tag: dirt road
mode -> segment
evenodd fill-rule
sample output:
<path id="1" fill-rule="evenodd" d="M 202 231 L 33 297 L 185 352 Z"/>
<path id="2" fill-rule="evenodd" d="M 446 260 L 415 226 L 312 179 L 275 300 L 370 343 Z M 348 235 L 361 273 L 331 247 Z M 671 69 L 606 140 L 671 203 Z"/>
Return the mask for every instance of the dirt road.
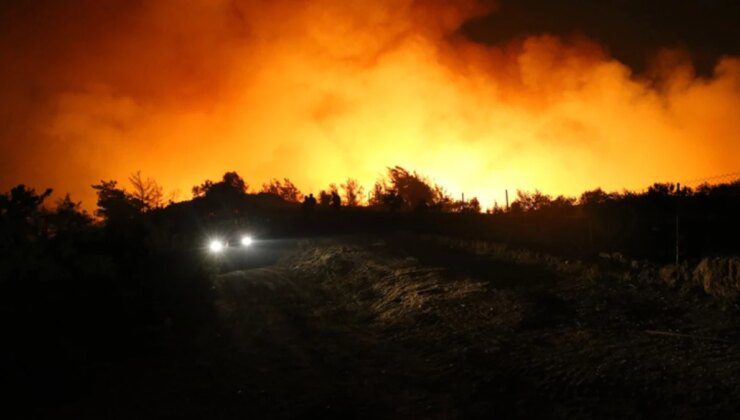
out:
<path id="1" fill-rule="evenodd" d="M 409 237 L 365 240 L 329 240 L 298 243 L 272 265 L 220 274 L 216 280 L 220 328 L 217 334 L 186 354 L 175 356 L 138 381 L 141 389 L 110 391 L 109 415 L 124 417 L 131 412 L 153 417 L 243 418 L 248 417 L 384 417 L 449 418 L 472 417 L 682 417 L 735 416 L 739 407 L 740 352 L 740 317 L 736 305 L 697 294 L 682 293 L 657 285 L 639 285 L 588 276 L 567 276 L 533 265 L 517 264 L 448 248 L 432 241 Z"/>

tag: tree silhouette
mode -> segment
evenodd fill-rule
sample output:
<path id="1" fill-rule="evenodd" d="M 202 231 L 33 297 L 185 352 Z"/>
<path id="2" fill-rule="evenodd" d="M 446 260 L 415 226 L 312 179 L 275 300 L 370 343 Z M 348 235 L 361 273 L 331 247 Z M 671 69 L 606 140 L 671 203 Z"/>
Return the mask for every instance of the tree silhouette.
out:
<path id="1" fill-rule="evenodd" d="M 360 205 L 361 198 L 364 193 L 364 188 L 354 179 L 348 178 L 345 184 L 342 184 L 341 187 L 344 193 L 344 198 L 347 206 L 352 207 Z"/>
<path id="2" fill-rule="evenodd" d="M 117 181 L 113 180 L 107 181 L 101 180 L 100 183 L 92 186 L 97 195 L 97 206 L 96 215 L 104 219 L 107 224 L 115 224 L 124 223 L 133 219 L 140 214 L 144 207 L 143 203 L 129 194 L 123 189 L 117 188 Z"/>
<path id="3" fill-rule="evenodd" d="M 47 214 L 46 218 L 52 234 L 57 234 L 77 231 L 91 224 L 92 219 L 88 213 L 81 209 L 81 203 L 72 200 L 68 193 L 61 199 L 57 200 L 55 209 Z"/>
<path id="4" fill-rule="evenodd" d="M 406 209 L 414 209 L 421 203 L 434 203 L 435 195 L 434 190 L 429 181 L 415 172 L 411 172 L 399 166 L 392 167 L 394 168 L 389 168 L 388 173 L 389 178 L 394 190 L 403 202 L 402 206 Z"/>
<path id="5" fill-rule="evenodd" d="M 130 176 L 129 180 L 132 185 L 133 189 L 131 196 L 135 199 L 139 201 L 144 209 L 149 210 L 163 206 L 163 195 L 162 188 L 156 181 L 151 178 L 145 178 L 141 175 L 141 171 L 137 171 Z"/>
<path id="6" fill-rule="evenodd" d="M 445 212 L 451 210 L 453 206 L 453 200 L 444 189 L 442 186 L 435 184 L 433 187 L 433 200 L 431 204 L 431 209 L 437 211 Z"/>
<path id="7" fill-rule="evenodd" d="M 229 171 L 224 174 L 222 178 L 222 182 L 227 186 L 234 191 L 244 194 L 248 191 L 248 186 L 241 176 L 237 172 L 233 171 Z"/>
<path id="8" fill-rule="evenodd" d="M 381 205 L 392 210 L 419 210 L 425 208 L 429 208 L 440 211 L 446 211 L 452 208 L 452 201 L 441 186 L 433 184 L 425 177 L 415 172 L 411 172 L 400 166 L 388 168 L 387 177 L 376 182 L 370 195 L 369 202 L 371 206 Z"/>
<path id="9" fill-rule="evenodd" d="M 207 192 L 212 188 L 214 183 L 210 180 L 205 180 L 204 182 L 199 185 L 197 185 L 192 188 L 192 192 L 193 198 L 204 197 Z"/>
<path id="10" fill-rule="evenodd" d="M 586 207 L 590 207 L 602 204 L 619 197 L 617 197 L 613 194 L 609 194 L 605 192 L 600 188 L 582 193 L 578 201 L 578 203 Z"/>
<path id="11" fill-rule="evenodd" d="M 227 199 L 231 199 L 243 196 L 248 191 L 248 186 L 238 173 L 234 171 L 229 171 L 224 174 L 221 181 L 215 183 L 210 180 L 206 180 L 201 184 L 193 187 L 192 192 L 194 197 L 204 197 L 208 198 L 212 201 L 222 198 Z"/>
<path id="12" fill-rule="evenodd" d="M 498 202 L 494 201 L 494 203 L 493 207 L 487 210 L 486 213 L 496 215 L 500 215 L 505 213 L 505 209 L 500 206 L 499 206 Z"/>
<path id="13" fill-rule="evenodd" d="M 12 188 L 9 194 L 4 194 L 0 195 L 0 214 L 5 217 L 21 220 L 30 218 L 37 214 L 42 203 L 52 193 L 53 189 L 46 189 L 43 193 L 39 194 L 32 188 L 27 188 L 25 185 L 21 184 Z"/>
<path id="14" fill-rule="evenodd" d="M 552 200 L 551 196 L 544 194 L 538 190 L 536 190 L 532 193 L 528 193 L 524 191 L 518 190 L 516 200 L 512 203 L 512 207 L 522 211 L 536 211 L 548 207 Z"/>
<path id="15" fill-rule="evenodd" d="M 386 188 L 382 182 L 383 181 L 376 181 L 371 192 L 369 193 L 368 204 L 370 206 L 379 206 L 383 205 L 383 197 L 385 193 Z"/>
<path id="16" fill-rule="evenodd" d="M 389 210 L 394 211 L 400 210 L 404 204 L 402 199 L 398 193 L 398 191 L 393 185 L 388 183 L 385 179 L 377 180 L 374 185 L 368 201 L 371 206 L 383 207 Z"/>
<path id="17" fill-rule="evenodd" d="M 33 241 L 41 235 L 41 219 L 42 215 L 41 206 L 45 199 L 53 192 L 50 188 L 39 194 L 33 189 L 21 184 L 12 188 L 8 194 L 0 194 L 0 248 L 4 248 L 15 244 Z"/>
<path id="18" fill-rule="evenodd" d="M 669 196 L 673 194 L 676 190 L 676 185 L 671 183 L 655 183 L 648 188 L 647 195 L 656 196 Z"/>
<path id="19" fill-rule="evenodd" d="M 298 189 L 288 178 L 284 178 L 282 182 L 277 179 L 273 179 L 268 183 L 263 184 L 262 192 L 276 195 L 286 201 L 291 202 L 302 202 L 303 195 Z"/>
<path id="20" fill-rule="evenodd" d="M 479 201 L 475 196 L 472 199 L 466 202 L 462 200 L 457 207 L 457 211 L 461 213 L 471 214 L 475 214 L 480 213 L 481 209 Z"/>
<path id="21" fill-rule="evenodd" d="M 563 209 L 572 208 L 576 203 L 576 198 L 559 195 L 549 203 L 549 207 L 553 209 Z"/>

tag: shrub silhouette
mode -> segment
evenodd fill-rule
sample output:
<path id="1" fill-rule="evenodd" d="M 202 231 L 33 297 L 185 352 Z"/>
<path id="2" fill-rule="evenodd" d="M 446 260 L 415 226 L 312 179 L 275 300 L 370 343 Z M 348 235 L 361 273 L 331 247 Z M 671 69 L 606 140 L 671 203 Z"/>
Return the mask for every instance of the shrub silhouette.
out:
<path id="1" fill-rule="evenodd" d="M 288 178 L 284 178 L 282 182 L 277 179 L 272 179 L 269 183 L 263 184 L 262 192 L 276 195 L 286 201 L 297 203 L 302 201 L 303 195 L 300 191 Z"/>

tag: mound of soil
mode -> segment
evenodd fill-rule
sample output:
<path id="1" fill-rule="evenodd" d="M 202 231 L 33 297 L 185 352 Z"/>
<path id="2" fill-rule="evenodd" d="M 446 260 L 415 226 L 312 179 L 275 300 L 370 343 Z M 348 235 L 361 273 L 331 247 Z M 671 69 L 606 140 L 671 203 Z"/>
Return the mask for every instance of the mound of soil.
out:
<path id="1" fill-rule="evenodd" d="M 695 269 L 693 273 L 693 278 L 694 282 L 702 286 L 706 293 L 716 296 L 734 298 L 740 294 L 740 258 L 736 257 L 723 258 L 717 257 L 715 258 L 706 258 L 701 261 Z"/>

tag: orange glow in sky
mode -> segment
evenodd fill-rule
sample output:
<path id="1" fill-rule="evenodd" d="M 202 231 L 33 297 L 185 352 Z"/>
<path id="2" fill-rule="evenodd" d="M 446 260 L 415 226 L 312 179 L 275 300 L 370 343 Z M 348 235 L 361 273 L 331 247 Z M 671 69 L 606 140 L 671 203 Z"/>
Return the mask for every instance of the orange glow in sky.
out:
<path id="1" fill-rule="evenodd" d="M 369 188 L 387 166 L 400 165 L 427 175 L 454 195 L 478 196 L 484 208 L 503 201 L 504 189 L 540 190 L 553 194 L 577 194 L 592 187 L 640 189 L 655 181 L 678 181 L 740 170 L 740 58 L 730 56 L 719 61 L 712 77 L 698 78 L 681 52 L 668 50 L 656 57 L 651 76 L 637 76 L 592 40 L 537 34 L 496 45 L 478 45 L 458 33 L 463 21 L 490 10 L 477 2 L 363 0 L 352 2 L 338 0 L 253 2 L 219 0 L 149 1 L 105 24 L 94 14 L 89 25 L 42 30 L 31 40 L 4 40 L 2 60 L 13 64 L 0 71 L 11 87 L 0 95 L 0 111 L 10 116 L 2 130 L 0 190 L 21 183 L 68 192 L 88 208 L 95 204 L 91 184 L 112 177 L 125 185 L 127 176 L 139 169 L 181 200 L 190 197 L 190 188 L 207 178 L 215 179 L 228 170 L 237 170 L 253 188 L 273 177 L 289 177 L 307 194 L 353 177 Z M 46 49 L 29 52 L 28 42 L 45 42 Z"/>

